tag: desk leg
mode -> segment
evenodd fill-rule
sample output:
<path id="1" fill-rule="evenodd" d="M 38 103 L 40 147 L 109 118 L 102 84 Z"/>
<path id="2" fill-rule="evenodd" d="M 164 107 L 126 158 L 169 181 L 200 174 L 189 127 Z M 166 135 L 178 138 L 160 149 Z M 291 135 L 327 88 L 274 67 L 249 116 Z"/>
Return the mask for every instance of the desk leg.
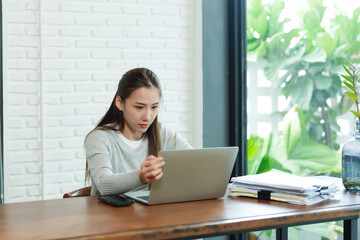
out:
<path id="1" fill-rule="evenodd" d="M 232 240 L 248 240 L 248 233 L 240 233 L 238 234 L 234 234 L 229 236 L 229 239 Z"/>
<path id="2" fill-rule="evenodd" d="M 356 240 L 357 238 L 358 233 L 357 222 L 358 218 L 353 219 L 345 220 L 344 221 L 344 228 L 343 239 L 346 240 Z"/>
<path id="3" fill-rule="evenodd" d="M 283 227 L 281 228 L 277 228 L 276 231 L 276 240 L 287 240 L 288 238 L 288 229 L 287 227 Z"/>

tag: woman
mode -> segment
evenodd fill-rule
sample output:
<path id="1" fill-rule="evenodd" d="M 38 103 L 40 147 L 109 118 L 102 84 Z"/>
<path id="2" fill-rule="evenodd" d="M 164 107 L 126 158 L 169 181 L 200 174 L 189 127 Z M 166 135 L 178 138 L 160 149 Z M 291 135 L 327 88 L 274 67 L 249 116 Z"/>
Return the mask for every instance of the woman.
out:
<path id="1" fill-rule="evenodd" d="M 86 172 L 86 180 L 91 176 L 92 183 L 91 196 L 98 195 L 120 194 L 139 186 L 159 180 L 162 176 L 162 168 L 164 164 L 164 159 L 156 156 L 161 149 L 187 149 L 191 147 L 186 140 L 158 123 L 158 112 L 161 96 L 161 91 L 159 81 L 156 75 L 151 70 L 144 68 L 137 68 L 129 71 L 124 74 L 119 83 L 117 91 L 109 109 L 95 128 L 89 133 L 85 139 L 85 147 L 87 159 Z"/>

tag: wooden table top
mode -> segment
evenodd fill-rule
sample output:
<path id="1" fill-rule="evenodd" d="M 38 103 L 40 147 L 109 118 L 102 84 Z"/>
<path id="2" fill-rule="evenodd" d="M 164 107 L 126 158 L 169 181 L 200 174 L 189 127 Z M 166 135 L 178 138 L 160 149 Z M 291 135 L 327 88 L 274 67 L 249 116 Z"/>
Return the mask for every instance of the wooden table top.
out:
<path id="1" fill-rule="evenodd" d="M 6 204 L 0 205 L 0 235 L 2 239 L 65 239 L 69 238 L 90 239 L 160 239 L 223 233 L 264 228 L 275 228 L 280 225 L 289 224 L 298 224 L 331 219 L 352 217 L 360 215 L 360 195 L 342 190 L 336 199 L 332 199 L 312 206 L 304 206 L 265 200 L 241 197 L 236 198 L 228 197 L 218 199 L 148 206 L 141 203 L 136 203 L 132 206 L 120 207 L 113 207 L 98 201 L 96 197 L 85 197 Z"/>

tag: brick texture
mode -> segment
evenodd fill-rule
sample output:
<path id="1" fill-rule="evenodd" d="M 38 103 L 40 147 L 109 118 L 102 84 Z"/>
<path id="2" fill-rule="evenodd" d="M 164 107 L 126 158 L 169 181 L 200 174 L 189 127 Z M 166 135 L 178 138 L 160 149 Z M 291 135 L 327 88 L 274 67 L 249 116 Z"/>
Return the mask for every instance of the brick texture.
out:
<path id="1" fill-rule="evenodd" d="M 3 23 L 8 31 L 4 33 L 4 48 L 8 49 L 4 59 L 6 70 L 4 89 L 6 93 L 4 117 L 6 166 L 5 173 L 5 202 L 13 202 L 61 198 L 64 192 L 84 186 L 85 157 L 83 147 L 84 136 L 91 130 L 107 109 L 114 95 L 118 81 L 127 70 L 136 67 L 147 67 L 153 70 L 160 78 L 164 94 L 164 100 L 160 115 L 161 121 L 186 137 L 191 143 L 193 139 L 191 132 L 192 127 L 192 91 L 194 39 L 193 34 L 194 8 L 192 0 L 122 0 L 73 1 L 67 0 L 26 0 L 20 1 L 8 0 L 5 6 L 6 16 Z"/>

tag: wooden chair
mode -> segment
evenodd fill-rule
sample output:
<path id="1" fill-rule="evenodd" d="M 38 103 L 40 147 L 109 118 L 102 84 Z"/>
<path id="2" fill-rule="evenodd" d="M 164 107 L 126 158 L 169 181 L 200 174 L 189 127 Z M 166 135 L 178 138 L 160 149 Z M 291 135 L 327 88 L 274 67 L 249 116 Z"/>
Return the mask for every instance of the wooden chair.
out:
<path id="1" fill-rule="evenodd" d="M 63 198 L 81 197 L 86 196 L 90 196 L 91 190 L 91 186 L 89 186 L 87 187 L 81 188 L 68 193 L 65 193 L 63 196 Z"/>

